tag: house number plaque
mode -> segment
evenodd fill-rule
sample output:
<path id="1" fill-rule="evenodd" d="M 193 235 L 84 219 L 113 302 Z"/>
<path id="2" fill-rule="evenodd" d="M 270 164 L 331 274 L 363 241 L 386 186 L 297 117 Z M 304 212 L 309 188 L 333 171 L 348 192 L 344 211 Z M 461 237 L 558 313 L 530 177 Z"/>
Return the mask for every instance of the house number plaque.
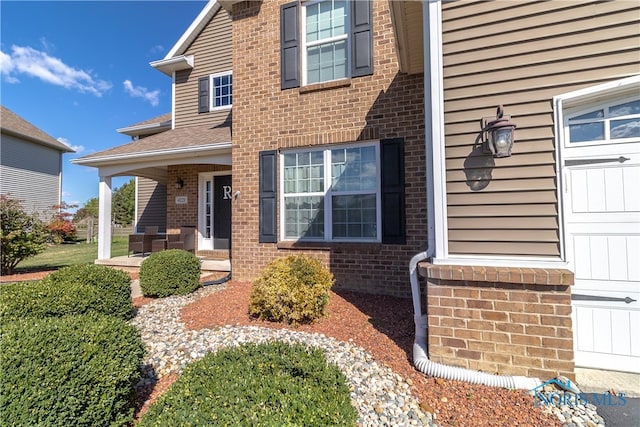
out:
<path id="1" fill-rule="evenodd" d="M 175 201 L 175 203 L 179 205 L 183 204 L 187 204 L 188 200 L 187 196 L 176 196 Z"/>

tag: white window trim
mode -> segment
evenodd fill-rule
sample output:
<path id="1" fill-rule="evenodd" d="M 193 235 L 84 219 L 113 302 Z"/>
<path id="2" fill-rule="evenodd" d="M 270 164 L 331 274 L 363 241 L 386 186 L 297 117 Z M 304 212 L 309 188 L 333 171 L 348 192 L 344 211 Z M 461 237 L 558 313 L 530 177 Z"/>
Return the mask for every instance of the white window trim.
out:
<path id="1" fill-rule="evenodd" d="M 477 265 L 497 267 L 560 268 L 567 268 L 567 263 L 564 257 L 564 241 L 562 225 L 559 231 L 560 235 L 561 257 L 513 257 L 507 256 L 491 257 L 472 255 L 450 254 L 448 242 L 448 216 L 446 182 L 444 111 L 444 90 L 442 48 L 442 17 L 441 0 L 437 0 L 423 3 L 423 29 L 425 50 L 429 53 L 424 57 L 425 65 L 425 83 L 425 119 L 426 139 L 431 142 L 431 146 L 427 146 L 427 150 L 432 150 L 432 164 L 426 167 L 433 170 L 433 186 L 428 186 L 427 191 L 433 205 L 433 213 L 428 222 L 435 225 L 429 227 L 429 232 L 435 234 L 435 240 L 429 235 L 429 240 L 433 239 L 434 253 L 432 260 L 433 264 L 454 265 Z M 562 204 L 558 202 L 559 210 Z M 560 192 L 560 184 L 557 191 Z"/>
<path id="2" fill-rule="evenodd" d="M 311 83 L 312 85 L 349 79 L 351 76 L 351 13 L 349 1 L 346 3 L 345 32 L 346 34 L 342 36 L 337 36 L 308 43 L 306 41 L 306 8 L 311 5 L 319 3 L 324 0 L 314 0 L 305 2 L 301 5 L 300 24 L 301 31 L 300 36 L 301 42 L 300 44 L 302 52 L 301 59 L 301 86 L 305 86 L 309 85 L 307 82 L 307 47 L 312 46 L 319 45 L 343 40 L 347 40 L 346 57 L 346 76 L 342 78 Z"/>
<path id="3" fill-rule="evenodd" d="M 215 87 L 213 83 L 214 78 L 218 77 L 227 76 L 233 76 L 232 70 L 227 70 L 229 71 L 220 72 L 209 75 L 209 112 L 224 110 L 228 110 L 232 108 L 232 104 L 227 105 L 218 107 L 214 106 L 215 96 Z M 233 88 L 233 82 L 231 86 Z"/>
<path id="4" fill-rule="evenodd" d="M 381 180 L 381 164 L 380 145 L 379 140 L 335 145 L 325 145 L 317 147 L 309 147 L 279 151 L 279 188 L 280 194 L 279 198 L 280 216 L 280 241 L 286 241 L 337 243 L 380 243 L 382 239 L 382 206 L 381 199 L 382 195 Z M 377 176 L 376 189 L 376 239 L 338 238 L 333 239 L 331 195 L 358 194 L 371 194 L 371 191 L 365 191 L 331 192 L 331 150 L 338 148 L 366 147 L 371 146 L 375 147 Z M 284 154 L 302 153 L 322 150 L 324 166 L 324 192 L 294 193 L 287 194 L 288 197 L 303 196 L 324 196 L 325 221 L 324 226 L 324 238 L 312 238 L 300 239 L 286 237 L 286 231 L 284 177 Z"/>

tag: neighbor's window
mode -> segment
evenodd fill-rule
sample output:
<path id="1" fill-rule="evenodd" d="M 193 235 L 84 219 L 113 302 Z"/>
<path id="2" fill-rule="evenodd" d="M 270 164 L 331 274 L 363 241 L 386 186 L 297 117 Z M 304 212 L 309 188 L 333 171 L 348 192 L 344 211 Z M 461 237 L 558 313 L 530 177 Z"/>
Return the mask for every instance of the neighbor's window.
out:
<path id="1" fill-rule="evenodd" d="M 569 142 L 574 143 L 635 138 L 640 138 L 640 99 L 634 99 L 623 102 L 617 102 L 606 105 L 568 117 L 569 133 Z"/>
<path id="2" fill-rule="evenodd" d="M 287 152 L 281 155 L 283 186 L 282 196 L 283 230 L 285 240 L 360 241 L 379 241 L 381 228 L 379 157 L 378 144 L 362 144 L 301 151 Z"/>
<path id="3" fill-rule="evenodd" d="M 231 71 L 226 73 L 211 75 L 211 109 L 226 107 L 232 107 L 232 75 Z"/>
<path id="4" fill-rule="evenodd" d="M 303 60 L 307 64 L 303 72 L 305 80 L 303 84 L 310 84 L 340 79 L 348 77 L 348 51 L 349 47 L 348 14 L 348 2 L 343 0 L 325 0 L 327 1 L 310 2 L 303 7 L 303 31 L 304 47 Z"/>

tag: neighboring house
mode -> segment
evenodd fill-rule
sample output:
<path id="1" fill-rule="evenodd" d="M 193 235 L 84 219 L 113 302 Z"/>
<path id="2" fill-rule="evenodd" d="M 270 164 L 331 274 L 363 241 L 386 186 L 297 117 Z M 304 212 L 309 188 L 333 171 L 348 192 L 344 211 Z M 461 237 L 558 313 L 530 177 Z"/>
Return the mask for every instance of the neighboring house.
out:
<path id="1" fill-rule="evenodd" d="M 99 168 L 101 179 L 101 215 L 107 215 L 111 175 L 137 175 L 166 185 L 166 231 L 175 233 L 180 225 L 195 225 L 198 237 L 196 252 L 199 256 L 230 254 L 234 279 L 249 281 L 273 258 L 304 252 L 321 259 L 334 273 L 338 288 L 397 295 L 410 294 L 410 264 L 427 280 L 427 316 L 415 315 L 418 332 L 428 335 L 429 353 L 433 360 L 477 370 L 550 378 L 559 373 L 574 378 L 574 365 L 640 372 L 640 311 L 637 261 L 640 257 L 639 191 L 632 191 L 639 179 L 640 130 L 638 6 L 629 2 L 444 2 L 211 1 L 165 58 L 150 65 L 172 76 L 174 94 L 172 129 L 76 161 Z M 492 117 L 501 103 L 517 125 L 512 157 L 494 158 L 479 145 L 483 119 Z M 98 257 L 109 258 L 109 240 L 102 240 Z M 230 126 L 233 91 L 233 140 Z"/>
<path id="2" fill-rule="evenodd" d="M 0 105 L 0 194 L 21 201 L 26 212 L 40 214 L 41 219 L 48 219 L 55 211 L 53 207 L 62 203 L 62 158 L 64 153 L 74 153 L 72 149 L 54 138 L 5 107 Z"/>
<path id="3" fill-rule="evenodd" d="M 640 193 L 637 189 L 640 178 L 640 5 L 629 2 L 432 2 L 392 2 L 402 70 L 412 73 L 422 73 L 430 84 L 425 92 L 427 153 L 431 153 L 428 180 L 430 237 L 428 261 L 421 264 L 420 273 L 428 279 L 429 351 L 434 360 L 491 372 L 520 373 L 548 378 L 551 371 L 572 372 L 574 365 L 640 373 Z M 493 158 L 474 145 L 484 117 L 490 117 L 501 103 L 517 125 L 512 157 Z M 424 48 L 417 46 L 420 39 L 425 39 Z"/>

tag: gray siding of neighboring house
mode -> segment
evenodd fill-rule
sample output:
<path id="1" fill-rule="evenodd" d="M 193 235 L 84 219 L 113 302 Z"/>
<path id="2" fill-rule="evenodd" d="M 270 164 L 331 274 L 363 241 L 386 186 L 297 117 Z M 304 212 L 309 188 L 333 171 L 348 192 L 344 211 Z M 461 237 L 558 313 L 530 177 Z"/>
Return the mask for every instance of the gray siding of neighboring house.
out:
<path id="1" fill-rule="evenodd" d="M 637 74 L 640 69 L 639 2 L 478 2 L 443 2 L 443 41 L 446 179 L 447 187 L 449 250 L 451 254 L 492 254 L 552 257 L 560 256 L 554 125 L 553 96 Z M 493 116 L 499 104 L 505 104 L 505 114 L 510 114 L 517 127 L 512 157 L 495 159 L 495 167 L 482 169 L 483 156 L 471 156 L 482 117 Z M 490 174 L 489 184 L 483 189 L 471 189 L 475 175 Z"/>
<path id="2" fill-rule="evenodd" d="M 22 200 L 25 211 L 41 213 L 41 219 L 47 219 L 52 213 L 52 206 L 60 204 L 61 157 L 62 153 L 58 150 L 20 139 L 6 134 L 2 134 L 0 145 L 0 194 L 7 195 L 12 198 Z"/>
<path id="3" fill-rule="evenodd" d="M 198 113 L 198 78 L 232 70 L 232 57 L 231 20 L 227 12 L 220 10 L 209 23 L 183 55 L 194 55 L 195 65 L 193 70 L 176 72 L 175 99 L 175 127 L 209 124 L 214 125 L 222 123 L 231 118 L 231 109 L 225 109 L 203 113 Z"/>
<path id="4" fill-rule="evenodd" d="M 166 232 L 167 214 L 167 192 L 166 185 L 146 178 L 137 177 L 137 207 L 136 232 L 144 232 L 145 226 L 158 226 L 160 232 Z"/>

